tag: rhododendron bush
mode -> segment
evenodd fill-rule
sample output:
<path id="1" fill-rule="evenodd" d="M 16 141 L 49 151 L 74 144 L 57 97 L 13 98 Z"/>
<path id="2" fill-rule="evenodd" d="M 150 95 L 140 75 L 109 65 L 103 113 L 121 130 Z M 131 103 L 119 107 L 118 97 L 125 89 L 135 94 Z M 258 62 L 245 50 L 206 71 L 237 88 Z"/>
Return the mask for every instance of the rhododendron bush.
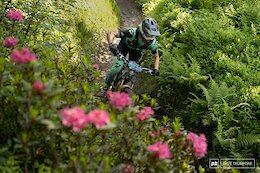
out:
<path id="1" fill-rule="evenodd" d="M 61 20 L 61 14 L 52 11 L 55 6 L 57 11 L 65 9 L 55 1 L 36 0 L 23 2 L 19 1 L 7 1 L 1 2 L 1 8 L 4 12 L 1 16 L 0 23 L 1 41 L 0 52 L 0 132 L 1 136 L 0 145 L 0 172 L 131 172 L 162 172 L 177 171 L 190 172 L 195 170 L 194 162 L 207 154 L 207 140 L 205 135 L 182 130 L 179 119 L 171 120 L 165 117 L 157 120 L 155 115 L 156 101 L 144 95 L 131 98 L 126 93 L 112 92 L 107 93 L 108 100 L 104 101 L 96 96 L 100 86 L 99 78 L 100 72 L 96 64 L 92 65 L 88 58 L 84 56 L 81 48 L 77 46 L 76 32 L 74 37 L 67 36 L 70 22 Z M 75 43 L 72 51 L 70 43 Z M 203 173 L 203 168 L 197 168 Z"/>

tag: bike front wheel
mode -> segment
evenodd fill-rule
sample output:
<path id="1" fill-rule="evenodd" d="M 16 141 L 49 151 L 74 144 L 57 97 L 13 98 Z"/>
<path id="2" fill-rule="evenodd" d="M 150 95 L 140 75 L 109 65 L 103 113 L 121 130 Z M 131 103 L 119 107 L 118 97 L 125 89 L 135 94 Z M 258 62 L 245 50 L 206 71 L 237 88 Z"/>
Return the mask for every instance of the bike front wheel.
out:
<path id="1" fill-rule="evenodd" d="M 128 94 L 130 98 L 131 96 L 131 99 L 134 94 L 133 91 L 129 88 L 125 88 L 120 92 L 124 92 Z"/>

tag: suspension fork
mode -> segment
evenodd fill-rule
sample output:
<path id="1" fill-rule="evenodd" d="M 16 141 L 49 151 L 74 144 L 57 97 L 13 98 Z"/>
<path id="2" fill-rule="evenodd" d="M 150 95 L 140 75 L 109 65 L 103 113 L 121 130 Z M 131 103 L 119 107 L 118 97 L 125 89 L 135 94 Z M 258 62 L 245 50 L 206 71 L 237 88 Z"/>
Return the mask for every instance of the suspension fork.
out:
<path id="1" fill-rule="evenodd" d="M 127 74 L 123 73 L 123 70 L 121 70 L 114 78 L 111 84 L 110 89 L 115 91 L 117 90 L 124 84 L 125 78 L 124 76 Z"/>

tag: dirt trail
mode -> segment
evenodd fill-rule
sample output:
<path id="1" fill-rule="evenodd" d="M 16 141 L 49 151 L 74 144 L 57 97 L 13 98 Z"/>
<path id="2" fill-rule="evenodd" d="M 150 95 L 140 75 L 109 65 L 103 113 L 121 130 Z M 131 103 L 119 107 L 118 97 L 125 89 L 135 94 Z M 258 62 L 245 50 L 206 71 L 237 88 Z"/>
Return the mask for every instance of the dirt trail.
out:
<path id="1" fill-rule="evenodd" d="M 137 26 L 142 20 L 143 16 L 141 10 L 137 4 L 134 0 L 116 0 L 116 1 L 118 5 L 120 10 L 121 10 L 121 14 L 122 20 L 121 29 L 125 29 Z"/>
<path id="2" fill-rule="evenodd" d="M 135 27 L 142 21 L 143 16 L 140 8 L 135 1 L 136 0 L 116 0 L 117 3 L 121 13 L 121 21 L 122 21 L 121 25 L 119 29 L 126 29 L 130 28 Z M 96 62 L 99 66 L 101 71 L 101 80 L 103 81 L 105 80 L 106 72 L 110 69 L 113 60 L 111 54 L 108 49 L 108 45 L 107 40 L 103 40 L 102 43 L 102 49 L 99 54 L 95 57 L 96 61 Z M 115 43 L 119 43 L 120 39 L 116 39 L 115 42 Z"/>

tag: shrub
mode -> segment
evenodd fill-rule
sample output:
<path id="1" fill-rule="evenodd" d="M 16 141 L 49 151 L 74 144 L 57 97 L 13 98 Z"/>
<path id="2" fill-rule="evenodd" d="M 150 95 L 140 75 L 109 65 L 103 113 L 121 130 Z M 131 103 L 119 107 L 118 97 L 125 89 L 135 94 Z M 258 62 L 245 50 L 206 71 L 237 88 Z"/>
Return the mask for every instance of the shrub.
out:
<path id="1" fill-rule="evenodd" d="M 259 132 L 254 130 L 259 128 L 258 94 L 259 79 L 258 65 L 259 55 L 259 17 L 260 3 L 257 1 L 186 1 L 165 1 L 155 0 L 153 1 L 138 1 L 142 4 L 146 15 L 154 17 L 158 22 L 162 34 L 158 41 L 160 44 L 163 54 L 161 58 L 160 75 L 156 81 L 150 85 L 159 90 L 159 94 L 151 95 L 156 96 L 161 107 L 166 111 L 168 115 L 173 115 L 177 112 L 183 120 L 183 124 L 187 124 L 186 128 L 207 134 L 208 139 L 210 139 L 208 157 L 253 157 L 258 159 L 259 145 Z"/>
<path id="2" fill-rule="evenodd" d="M 0 161 L 0 172 L 119 172 L 123 171 L 150 172 L 167 172 L 171 170 L 194 171 L 195 167 L 194 160 L 198 157 L 198 148 L 197 143 L 203 144 L 203 151 L 199 153 L 199 158 L 206 154 L 206 139 L 187 141 L 187 132 L 181 129 L 181 124 L 179 118 L 172 121 L 164 117 L 162 122 L 155 120 L 153 109 L 156 105 L 156 101 L 144 95 L 140 98 L 136 96 L 132 99 L 124 93 L 110 93 L 109 102 L 104 102 L 96 96 L 100 86 L 98 79 L 100 72 L 96 67 L 90 63 L 90 59 L 82 51 L 82 47 L 76 45 L 80 42 L 77 37 L 83 33 L 77 33 L 75 28 L 69 28 L 70 19 L 65 19 L 73 6 L 77 4 L 76 1 L 67 1 L 63 4 L 58 1 L 47 1 L 38 0 L 24 2 L 16 1 L 0 2 L 1 6 L 5 5 L 5 11 L 12 7 L 20 11 L 18 18 L 8 18 L 2 13 L 0 29 L 2 35 L 1 40 L 3 44 L 0 48 L 0 105 L 0 132 L 1 136 Z M 12 44 L 4 45 L 4 40 L 11 35 L 20 41 L 11 41 Z M 25 16 L 22 21 L 20 14 Z M 200 173 L 204 169 L 200 167 Z"/>

